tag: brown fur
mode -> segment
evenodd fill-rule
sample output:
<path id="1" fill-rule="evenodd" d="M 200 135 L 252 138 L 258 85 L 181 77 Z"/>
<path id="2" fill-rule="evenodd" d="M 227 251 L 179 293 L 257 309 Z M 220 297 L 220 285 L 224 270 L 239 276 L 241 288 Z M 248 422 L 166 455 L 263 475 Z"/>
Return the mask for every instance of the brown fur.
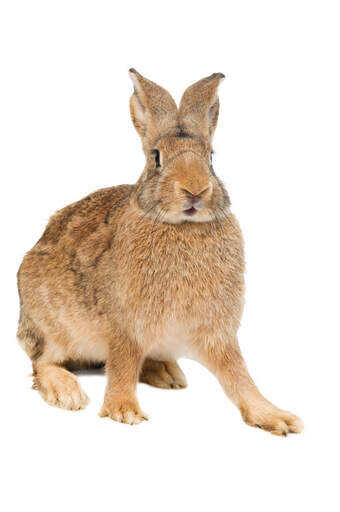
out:
<path id="1" fill-rule="evenodd" d="M 189 87 L 184 94 L 179 109 L 167 91 L 131 70 L 134 89 L 130 104 L 132 121 L 141 137 L 147 165 L 136 185 L 124 185 L 100 190 L 61 210 L 53 216 L 40 240 L 25 257 L 18 273 L 21 307 L 18 336 L 24 348 L 33 361 L 35 384 L 47 402 L 64 408 L 81 409 L 89 401 L 74 376 L 66 368 L 105 363 L 108 380 L 104 403 L 100 414 L 122 422 L 137 423 L 147 418 L 138 405 L 135 393 L 137 379 L 162 388 L 186 387 L 186 380 L 175 360 L 180 356 L 188 356 L 203 363 L 216 375 L 227 394 L 240 410 L 245 422 L 279 435 L 301 431 L 302 423 L 297 417 L 275 407 L 261 395 L 248 373 L 238 346 L 237 333 L 243 308 L 244 280 L 243 240 L 236 218 L 231 214 L 228 194 L 211 166 L 211 139 L 216 127 L 219 107 L 217 88 L 224 75 L 214 74 Z"/>

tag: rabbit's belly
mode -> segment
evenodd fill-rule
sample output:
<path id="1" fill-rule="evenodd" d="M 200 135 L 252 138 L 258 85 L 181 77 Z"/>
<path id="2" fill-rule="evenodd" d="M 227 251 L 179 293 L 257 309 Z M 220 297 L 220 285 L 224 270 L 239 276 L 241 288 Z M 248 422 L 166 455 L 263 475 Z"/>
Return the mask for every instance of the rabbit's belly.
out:
<path id="1" fill-rule="evenodd" d="M 191 357 L 192 350 L 191 347 L 191 337 L 187 329 L 180 324 L 172 323 L 165 327 L 159 337 L 152 346 L 148 354 L 149 358 L 160 360 L 175 360 L 181 357 Z"/>
<path id="2" fill-rule="evenodd" d="M 98 337 L 83 336 L 81 339 L 77 336 L 72 339 L 70 344 L 68 348 L 68 354 L 71 359 L 81 359 L 85 361 L 94 362 L 104 362 L 107 360 L 108 350 L 108 344 L 106 340 Z"/>
<path id="3" fill-rule="evenodd" d="M 78 312 L 71 314 L 64 309 L 60 309 L 58 314 L 59 326 L 59 332 L 51 331 L 46 335 L 49 341 L 48 349 L 49 357 L 55 360 L 62 359 L 79 360 L 91 362 L 103 362 L 107 360 L 108 348 L 107 336 L 98 321 L 86 318 L 86 316 Z"/>

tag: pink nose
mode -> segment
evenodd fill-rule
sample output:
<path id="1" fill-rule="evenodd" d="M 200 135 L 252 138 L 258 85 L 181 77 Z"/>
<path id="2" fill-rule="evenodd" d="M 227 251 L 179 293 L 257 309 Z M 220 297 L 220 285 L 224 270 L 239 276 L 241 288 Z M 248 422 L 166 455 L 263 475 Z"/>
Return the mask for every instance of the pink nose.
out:
<path id="1" fill-rule="evenodd" d="M 191 201 L 192 205 L 194 205 L 198 203 L 200 199 L 200 197 L 198 195 L 192 194 L 189 192 L 187 192 L 187 196 L 190 201 Z"/>

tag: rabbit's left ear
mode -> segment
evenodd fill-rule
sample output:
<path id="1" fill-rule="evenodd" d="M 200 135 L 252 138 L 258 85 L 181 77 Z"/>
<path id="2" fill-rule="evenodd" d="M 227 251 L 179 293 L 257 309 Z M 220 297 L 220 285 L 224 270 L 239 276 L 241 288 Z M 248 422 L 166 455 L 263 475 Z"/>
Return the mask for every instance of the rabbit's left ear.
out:
<path id="1" fill-rule="evenodd" d="M 147 79 L 132 68 L 129 70 L 129 74 L 134 84 L 134 91 L 130 101 L 130 109 L 132 121 L 144 144 L 151 142 L 156 138 L 166 132 L 172 127 L 177 125 L 178 110 L 175 102 L 169 93 L 164 89 L 155 83 Z"/>
<path id="2" fill-rule="evenodd" d="M 214 73 L 208 77 L 204 78 L 187 88 L 182 97 L 179 109 L 179 115 L 180 121 L 188 130 L 203 136 L 211 140 L 213 136 L 217 123 L 219 111 L 219 100 L 217 94 L 218 87 L 220 83 L 225 77 L 222 73 Z"/>

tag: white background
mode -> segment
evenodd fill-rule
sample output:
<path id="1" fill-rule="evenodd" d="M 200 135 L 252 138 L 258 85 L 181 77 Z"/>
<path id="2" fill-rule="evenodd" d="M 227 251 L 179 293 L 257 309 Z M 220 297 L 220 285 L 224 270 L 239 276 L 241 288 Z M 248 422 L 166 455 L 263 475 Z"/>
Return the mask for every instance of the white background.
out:
<path id="1" fill-rule="evenodd" d="M 53 511 L 67 510 L 172 511 L 176 510 L 247 511 L 339 510 L 338 482 L 339 438 L 339 142 L 340 130 L 339 17 L 337 1 L 180 1 L 14 1 L 1 1 L 0 14 L 1 244 L 2 352 L 1 377 L 2 445 L 2 510 Z M 129 118 L 128 100 L 133 88 L 127 72 L 130 66 L 167 88 L 177 101 L 188 84 L 217 71 L 227 75 L 220 88 L 221 112 L 215 139 L 215 169 L 227 186 L 245 237 L 247 262 L 247 298 L 239 340 L 250 370 L 261 391 L 274 403 L 301 416 L 306 426 L 304 434 L 281 439 L 246 426 L 215 380 L 205 369 L 190 361 L 181 362 L 190 386 L 185 391 L 164 391 L 139 384 L 138 399 L 151 420 L 134 428 L 97 417 L 103 398 L 106 378 L 100 374 L 79 376 L 92 402 L 83 412 L 68 412 L 47 406 L 31 387 L 29 360 L 17 344 L 15 335 L 18 311 L 15 273 L 25 252 L 38 240 L 51 213 L 98 188 L 136 181 L 145 164 L 140 142 Z"/>

